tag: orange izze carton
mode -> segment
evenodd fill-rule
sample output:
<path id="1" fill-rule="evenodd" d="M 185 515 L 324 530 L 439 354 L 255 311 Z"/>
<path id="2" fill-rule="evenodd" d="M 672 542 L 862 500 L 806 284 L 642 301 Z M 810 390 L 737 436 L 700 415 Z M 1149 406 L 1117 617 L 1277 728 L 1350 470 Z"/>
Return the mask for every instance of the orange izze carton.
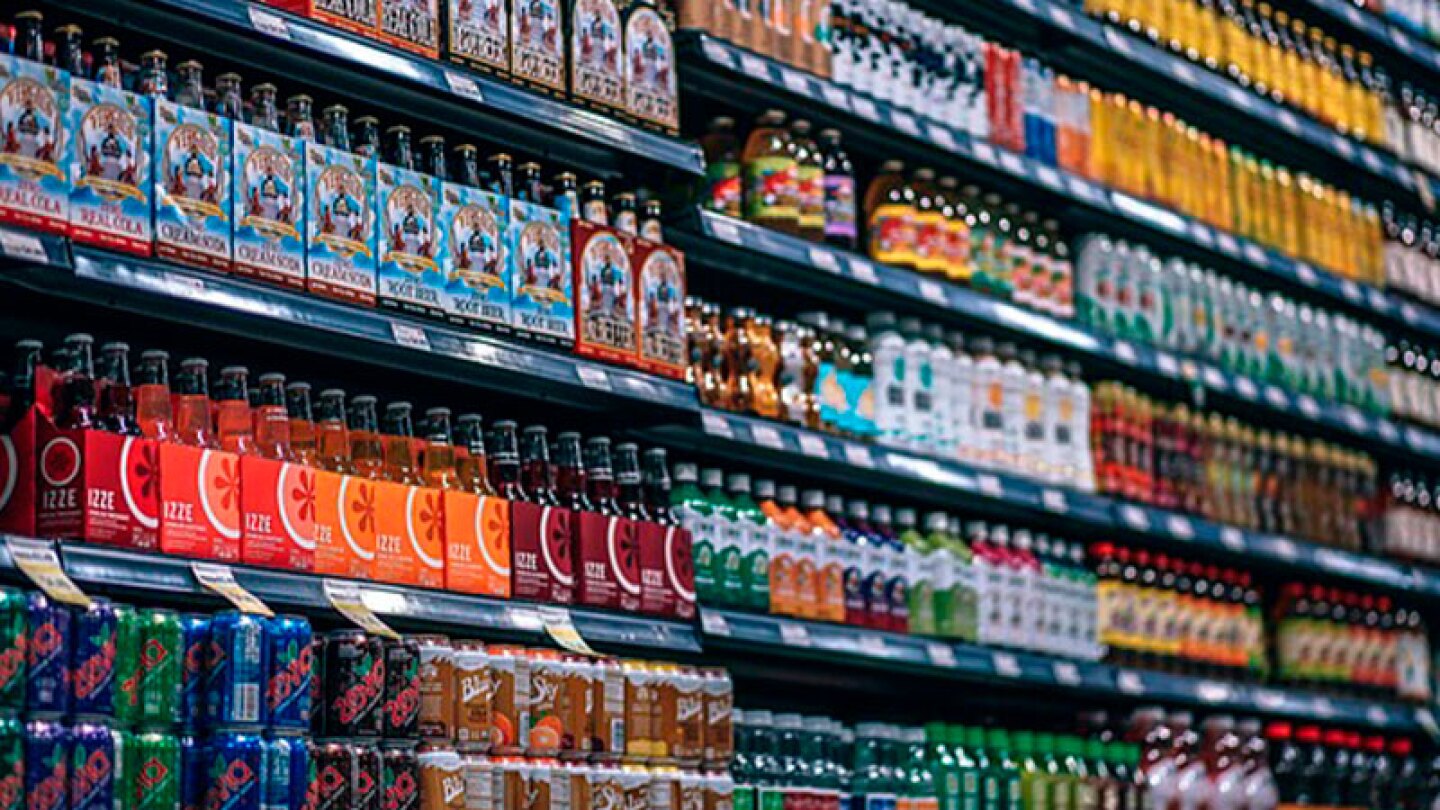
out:
<path id="1" fill-rule="evenodd" d="M 158 448 L 152 440 L 87 429 L 59 429 L 47 419 L 38 425 L 36 532 L 43 536 L 66 537 L 131 548 L 150 549 L 157 547 L 160 509 L 158 486 L 159 467 Z"/>
<path id="2" fill-rule="evenodd" d="M 323 470 L 315 470 L 315 533 L 314 572 L 318 574 L 368 580 L 373 578 L 376 550 L 376 482 L 362 478 Z"/>
<path id="3" fill-rule="evenodd" d="M 242 534 L 242 562 L 252 565 L 309 572 L 314 570 L 315 545 L 316 473 L 313 469 L 293 463 L 252 456 L 242 456 L 239 460 L 241 482 Z"/>
<path id="4" fill-rule="evenodd" d="M 468 492 L 447 490 L 443 494 L 445 541 L 445 588 L 452 591 L 508 598 L 511 594 L 511 502 L 495 496 L 483 496 Z"/>
<path id="5" fill-rule="evenodd" d="M 375 482 L 376 502 L 376 518 L 374 579 L 381 582 L 435 588 L 444 588 L 445 557 L 443 501 L 441 491 L 425 487 L 382 481 Z"/>

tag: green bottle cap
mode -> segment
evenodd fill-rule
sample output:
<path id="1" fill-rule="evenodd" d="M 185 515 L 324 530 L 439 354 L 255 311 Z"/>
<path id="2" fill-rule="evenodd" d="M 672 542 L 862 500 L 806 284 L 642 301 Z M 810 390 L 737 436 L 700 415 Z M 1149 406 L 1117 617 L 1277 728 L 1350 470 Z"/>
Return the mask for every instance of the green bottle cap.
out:
<path id="1" fill-rule="evenodd" d="M 1024 730 L 1014 732 L 1011 736 L 1011 740 L 1013 751 L 1017 756 L 1025 756 L 1034 753 L 1036 749 L 1036 737 L 1033 732 Z"/>
<path id="2" fill-rule="evenodd" d="M 963 747 L 967 747 L 971 745 L 969 738 L 970 728 L 959 725 L 949 725 L 945 727 L 947 743 L 952 746 Z"/>
<path id="3" fill-rule="evenodd" d="M 1107 745 L 1100 740 L 1092 739 L 1085 742 L 1085 755 L 1087 759 L 1094 761 L 1107 760 Z"/>
<path id="4" fill-rule="evenodd" d="M 1122 764 L 1127 762 L 1127 745 L 1119 741 L 1113 741 L 1104 745 L 1104 750 L 1107 761 L 1113 764 Z"/>
<path id="5" fill-rule="evenodd" d="M 985 729 L 978 727 L 965 727 L 965 741 L 966 746 L 977 751 L 984 751 L 988 749 L 987 742 L 987 735 Z"/>

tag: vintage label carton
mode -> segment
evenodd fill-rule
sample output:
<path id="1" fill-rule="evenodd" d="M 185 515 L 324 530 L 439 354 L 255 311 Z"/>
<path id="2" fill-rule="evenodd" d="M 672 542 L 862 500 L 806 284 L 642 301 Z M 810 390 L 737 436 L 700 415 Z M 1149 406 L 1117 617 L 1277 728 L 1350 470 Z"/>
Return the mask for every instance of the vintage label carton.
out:
<path id="1" fill-rule="evenodd" d="M 160 550 L 168 554 L 229 562 L 240 562 L 242 530 L 240 458 L 233 453 L 162 442 L 159 446 L 161 520 L 159 530 Z"/>
<path id="2" fill-rule="evenodd" d="M 446 0 L 446 51 L 450 59 L 497 75 L 508 75 L 510 66 L 510 27 L 509 4 L 506 0 Z"/>
<path id="3" fill-rule="evenodd" d="M 372 579 L 375 555 L 376 508 L 374 483 L 365 479 L 321 470 L 316 472 L 315 563 L 314 570 L 317 574 L 364 580 Z"/>
<path id="4" fill-rule="evenodd" d="M 516 598 L 570 605 L 575 601 L 575 578 L 573 572 L 573 551 L 571 538 L 575 516 L 572 510 L 562 507 L 543 506 L 515 500 L 511 506 L 512 592 Z"/>
<path id="5" fill-rule="evenodd" d="M 573 272 L 571 267 L 569 226 L 564 217 L 555 209 L 519 200 L 510 200 L 507 243 L 510 254 L 511 323 L 517 331 L 541 341 L 568 346 L 574 342 L 574 326 Z"/>
<path id="6" fill-rule="evenodd" d="M 376 542 L 374 577 L 376 581 L 443 589 L 445 556 L 443 504 L 440 491 L 432 488 L 404 485 L 391 482 L 375 482 L 376 502 Z"/>
<path id="7" fill-rule="evenodd" d="M 306 238 L 306 287 L 312 293 L 368 306 L 375 305 L 377 260 L 375 209 L 376 160 L 312 143 L 305 143 L 306 201 L 304 223 Z"/>
<path id="8" fill-rule="evenodd" d="M 634 611 L 640 610 L 642 593 L 638 523 L 627 518 L 608 516 L 593 512 L 581 512 L 576 514 L 574 548 L 575 569 L 578 573 L 576 602 L 587 606 Z"/>
<path id="9" fill-rule="evenodd" d="M 570 34 L 570 78 L 571 94 L 574 99 L 604 111 L 623 110 L 626 104 L 623 29 L 620 14 L 612 0 L 574 0 L 571 11 Z"/>
<path id="10" fill-rule="evenodd" d="M 242 521 L 241 559 L 244 564 L 309 572 L 314 570 L 316 486 L 315 471 L 305 466 L 250 456 L 240 458 Z"/>
<path id="11" fill-rule="evenodd" d="M 562 30 L 564 17 L 561 0 L 523 0 L 512 5 L 511 26 L 511 77 L 538 89 L 555 95 L 564 95 L 566 87 L 564 35 Z"/>
<path id="12" fill-rule="evenodd" d="M 442 301 L 447 320 L 455 324 L 502 332 L 510 332 L 511 274 L 507 271 L 506 228 L 509 206 L 504 198 L 491 192 L 446 182 L 442 190 L 439 227 L 442 234 L 439 264 L 445 279 Z"/>
<path id="13" fill-rule="evenodd" d="M 155 131 L 153 145 L 155 235 L 157 256 L 223 272 L 231 268 L 232 255 L 231 162 L 231 119 L 158 99 L 155 103 Z"/>
<path id="14" fill-rule="evenodd" d="M 485 497 L 466 492 L 447 491 L 443 492 L 445 523 L 445 590 L 506 598 L 511 595 L 511 505 L 507 500 L 495 497 Z"/>
<path id="15" fill-rule="evenodd" d="M 637 239 L 634 253 L 639 340 L 638 363 L 646 371 L 681 380 L 685 376 L 687 344 L 684 328 L 684 300 L 686 293 L 684 254 L 670 246 Z"/>
<path id="16" fill-rule="evenodd" d="M 575 348 L 577 353 L 633 365 L 637 359 L 637 303 L 631 259 L 635 238 L 610 228 L 575 219 L 571 223 L 575 289 L 579 297 L 575 310 Z"/>
<path id="17" fill-rule="evenodd" d="M 235 121 L 233 154 L 234 268 L 235 273 L 296 289 L 305 289 L 305 179 L 303 141 L 265 129 Z"/>
<path id="18" fill-rule="evenodd" d="M 157 479 L 159 474 L 157 445 L 154 441 L 93 430 L 57 428 L 47 420 L 41 420 L 38 431 L 36 532 L 41 536 L 72 538 L 110 545 L 147 550 L 157 547 L 160 516 Z"/>
<path id="19" fill-rule="evenodd" d="M 659 11 L 652 5 L 637 2 L 626 17 L 624 37 L 626 57 L 624 61 L 626 96 L 625 111 L 643 123 L 673 135 L 678 133 L 679 119 L 675 52 L 670 31 Z"/>
<path id="20" fill-rule="evenodd" d="M 438 57 L 440 32 L 440 0 L 378 0 L 378 27 L 376 35 L 380 40 L 395 46 L 433 59 Z"/>
<path id="21" fill-rule="evenodd" d="M 36 457 L 37 425 L 41 418 L 38 408 L 32 407 L 6 434 L 0 435 L 0 532 L 29 536 L 35 536 L 36 488 Z"/>
<path id="22" fill-rule="evenodd" d="M 67 233 L 70 184 L 71 141 L 67 120 L 69 101 L 69 76 L 66 72 L 13 56 L 0 55 L 0 223 L 11 223 L 34 229 L 63 234 Z"/>
<path id="23" fill-rule="evenodd" d="M 379 8 L 376 0 L 264 0 L 268 5 L 319 21 L 331 26 L 368 36 L 376 36 L 379 26 L 378 12 Z"/>
<path id="24" fill-rule="evenodd" d="M 442 233 L 436 227 L 440 196 L 440 184 L 434 177 L 381 163 L 377 168 L 378 246 L 379 253 L 378 296 L 381 305 L 420 315 L 437 318 L 444 318 L 443 296 L 445 278 L 437 261 Z"/>
<path id="25" fill-rule="evenodd" d="M 642 609 L 647 614 L 688 619 L 694 618 L 696 598 L 694 582 L 691 533 L 686 529 L 647 521 L 639 524 L 639 551 Z"/>
<path id="26" fill-rule="evenodd" d="M 75 154 L 71 166 L 71 188 L 69 204 L 70 234 L 74 241 L 147 256 L 153 248 L 151 156 L 152 152 L 152 100 L 145 97 L 103 84 L 73 77 L 70 84 L 69 126 Z"/>

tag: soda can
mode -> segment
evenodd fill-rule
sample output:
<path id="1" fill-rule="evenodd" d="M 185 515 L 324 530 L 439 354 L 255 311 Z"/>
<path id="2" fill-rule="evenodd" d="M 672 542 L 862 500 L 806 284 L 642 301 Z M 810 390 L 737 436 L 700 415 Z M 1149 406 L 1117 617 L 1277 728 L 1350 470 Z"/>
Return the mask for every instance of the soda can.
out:
<path id="1" fill-rule="evenodd" d="M 208 653 L 210 626 L 210 617 L 202 614 L 184 614 L 180 620 L 183 655 L 181 670 L 180 700 L 178 710 L 181 727 L 192 732 L 201 727 L 204 712 L 203 697 L 206 657 Z"/>
<path id="2" fill-rule="evenodd" d="M 26 707 L 32 715 L 61 716 L 68 714 L 71 708 L 70 669 L 73 646 L 73 611 L 67 606 L 53 600 L 42 592 L 34 591 L 28 594 L 26 614 L 28 631 L 26 689 Z"/>
<path id="3" fill-rule="evenodd" d="M 116 726 L 128 728 L 137 724 L 140 720 L 142 671 L 141 656 L 141 620 L 138 612 L 131 605 L 115 604 L 114 611 L 116 616 L 115 663 L 113 714 Z"/>
<path id="4" fill-rule="evenodd" d="M 120 806 L 143 810 L 173 810 L 183 806 L 182 785 L 184 781 L 180 739 L 172 733 L 161 731 L 147 731 L 135 735 L 127 753 L 125 770 L 133 774 Z"/>
<path id="5" fill-rule="evenodd" d="M 27 623 L 27 599 L 23 590 L 7 587 L 0 587 L 0 709 L 17 711 L 24 708 L 26 693 L 26 653 L 28 636 Z"/>
<path id="6" fill-rule="evenodd" d="M 226 810 L 259 810 L 263 809 L 266 747 L 264 741 L 258 732 L 247 728 L 222 728 L 212 733 L 208 750 L 208 763 L 204 803 L 205 808 L 222 808 Z"/>
<path id="7" fill-rule="evenodd" d="M 72 710 L 77 717 L 108 717 L 114 714 L 118 618 L 113 604 L 108 599 L 94 598 L 88 608 L 76 611 L 74 617 L 73 661 L 71 670 Z"/>
<path id="8" fill-rule="evenodd" d="M 69 776 L 72 748 L 70 730 L 57 720 L 44 718 L 33 718 L 24 726 L 24 743 L 23 747 L 24 773 L 23 784 L 27 810 L 66 810 L 68 803 Z"/>
<path id="9" fill-rule="evenodd" d="M 382 804 L 385 810 L 419 810 L 420 803 L 419 790 L 419 766 L 417 756 L 417 742 L 388 740 L 382 743 L 382 775 L 381 784 Z"/>
<path id="10" fill-rule="evenodd" d="M 311 705 L 310 730 L 312 737 L 323 737 L 325 721 L 325 696 L 323 691 L 325 667 L 325 636 L 314 634 L 311 646 Z"/>
<path id="11" fill-rule="evenodd" d="M 380 737 L 383 723 L 381 707 L 385 683 L 383 650 L 380 638 L 368 636 L 361 630 L 336 630 L 326 635 L 322 692 L 325 698 L 320 736 L 330 738 Z"/>
<path id="12" fill-rule="evenodd" d="M 454 747 L 443 743 L 424 743 L 417 752 L 418 769 L 420 777 L 420 803 L 423 810 L 463 810 L 465 796 L 465 784 L 462 759 Z"/>
<path id="13" fill-rule="evenodd" d="M 306 741 L 297 734 L 281 734 L 268 737 L 264 740 L 266 749 L 263 810 L 305 810 L 307 791 L 309 787 L 309 753 Z"/>
<path id="14" fill-rule="evenodd" d="M 120 796 L 124 796 L 122 773 L 124 768 L 126 749 L 123 733 L 101 722 L 81 721 L 71 727 L 71 763 L 69 773 L 69 810 L 113 810 L 117 801 L 117 786 Z"/>
<path id="15" fill-rule="evenodd" d="M 272 729 L 302 731 L 308 729 L 310 720 L 313 662 L 312 648 L 313 636 L 309 620 L 303 617 L 288 615 L 269 620 L 268 642 L 270 650 L 266 694 L 269 723 Z"/>
<path id="16" fill-rule="evenodd" d="M 356 752 L 353 745 L 343 740 L 319 740 L 311 746 L 311 776 L 307 796 L 308 810 L 348 810 L 351 806 L 351 792 L 357 768 Z"/>
<path id="17" fill-rule="evenodd" d="M 353 743 L 356 763 L 351 791 L 352 807 L 355 810 L 382 810 L 383 757 L 376 742 L 360 741 Z"/>
<path id="18" fill-rule="evenodd" d="M 204 810 L 208 790 L 211 746 L 209 740 L 193 735 L 184 735 L 179 738 L 179 760 L 180 764 L 179 781 L 180 806 L 182 810 Z"/>
<path id="19" fill-rule="evenodd" d="M 414 739 L 418 737 L 420 708 L 420 652 L 418 643 L 413 639 L 384 639 L 382 643 L 385 665 L 385 687 L 383 701 L 383 735 L 389 739 Z"/>
<path id="20" fill-rule="evenodd" d="M 262 697 L 268 669 L 267 662 L 269 649 L 266 640 L 266 622 L 262 618 L 230 610 L 216 614 L 211 620 L 204 683 L 204 725 L 209 728 L 255 728 L 263 725 L 266 719 Z"/>
<path id="21" fill-rule="evenodd" d="M 170 727 L 180 721 L 181 687 L 183 664 L 183 634 L 179 614 L 174 611 L 161 609 L 146 609 L 141 611 L 141 648 L 140 723 L 148 727 Z"/>

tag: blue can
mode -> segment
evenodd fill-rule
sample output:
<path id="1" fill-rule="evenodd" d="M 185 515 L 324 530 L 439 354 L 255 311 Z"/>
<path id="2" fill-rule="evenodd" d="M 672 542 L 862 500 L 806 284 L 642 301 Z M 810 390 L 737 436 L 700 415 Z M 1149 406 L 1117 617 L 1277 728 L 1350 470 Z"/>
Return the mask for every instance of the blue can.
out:
<path id="1" fill-rule="evenodd" d="M 42 592 L 29 592 L 27 606 L 28 644 L 27 649 L 26 706 L 31 715 L 60 716 L 68 714 L 71 708 L 70 674 L 73 650 L 73 610 L 67 606 L 51 599 Z"/>
<path id="2" fill-rule="evenodd" d="M 210 750 L 209 740 L 189 734 L 179 737 L 180 763 L 180 796 L 181 810 L 205 810 L 206 795 L 209 782 Z"/>
<path id="3" fill-rule="evenodd" d="M 307 618 L 285 614 L 269 620 L 269 672 L 266 691 L 268 717 L 271 729 L 301 731 L 309 728 L 313 677 L 312 630 Z"/>
<path id="4" fill-rule="evenodd" d="M 211 729 L 228 728 L 256 728 L 264 725 L 266 718 L 263 698 L 268 670 L 267 622 L 261 618 L 230 610 L 215 615 L 211 620 L 205 667 L 203 698 L 205 726 Z"/>
<path id="5" fill-rule="evenodd" d="M 103 723 L 85 721 L 74 724 L 71 729 L 72 752 L 69 776 L 69 810 L 112 810 L 116 805 L 117 786 L 121 784 L 125 750 L 125 743 L 122 733 Z"/>
<path id="6" fill-rule="evenodd" d="M 266 770 L 264 786 L 264 810 L 305 810 L 307 793 L 310 781 L 308 744 L 299 734 L 278 734 L 266 738 Z"/>
<path id="7" fill-rule="evenodd" d="M 265 806 L 266 749 L 265 742 L 259 733 L 250 729 L 227 729 L 218 730 L 212 734 L 208 751 L 208 764 L 204 807 L 208 810 L 262 810 Z"/>
<path id="8" fill-rule="evenodd" d="M 188 731 L 197 729 L 201 726 L 204 710 L 204 681 L 211 617 L 199 614 L 184 614 L 180 620 L 182 633 L 183 659 L 181 678 L 180 720 L 182 728 Z"/>
<path id="9" fill-rule="evenodd" d="M 119 620 L 115 606 L 107 600 L 98 598 L 86 609 L 74 613 L 74 640 L 71 688 L 74 715 L 82 717 L 104 717 L 113 716 L 115 709 L 117 647 Z"/>
<path id="10" fill-rule="evenodd" d="M 24 788 L 27 810 L 67 810 L 69 797 L 69 774 L 72 755 L 71 731 L 55 719 L 35 718 L 26 723 L 24 731 Z"/>

